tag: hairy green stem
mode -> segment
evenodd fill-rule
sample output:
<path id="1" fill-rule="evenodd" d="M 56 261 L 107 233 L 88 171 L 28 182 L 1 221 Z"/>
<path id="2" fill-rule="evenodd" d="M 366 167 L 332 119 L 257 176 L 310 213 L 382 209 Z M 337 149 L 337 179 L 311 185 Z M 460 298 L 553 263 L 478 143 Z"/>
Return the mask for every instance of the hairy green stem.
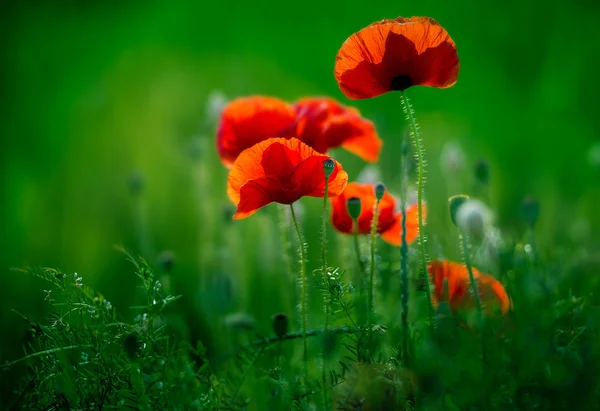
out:
<path id="1" fill-rule="evenodd" d="M 406 238 L 406 209 L 405 202 L 402 201 L 401 211 L 402 215 L 401 227 L 402 225 L 401 244 L 400 250 L 401 252 L 401 274 L 400 278 L 401 286 L 401 308 L 402 306 L 401 318 L 403 330 L 402 331 L 402 353 L 403 363 L 406 368 L 408 365 L 408 338 L 409 334 L 408 315 L 408 302 L 409 298 L 408 279 L 408 246 Z"/>
<path id="2" fill-rule="evenodd" d="M 295 301 L 296 290 L 294 281 L 292 260 L 291 253 L 291 245 L 289 233 L 289 227 L 286 215 L 285 205 L 281 204 L 278 204 L 279 217 L 280 223 L 280 239 L 283 249 L 283 256 L 285 265 L 287 272 L 287 278 L 290 282 L 290 288 L 292 295 L 290 299 L 292 306 L 289 308 L 293 308 L 293 301 Z"/>
<path id="3" fill-rule="evenodd" d="M 403 108 L 412 128 L 411 134 L 413 138 L 413 142 L 415 146 L 418 163 L 417 200 L 418 216 L 419 238 L 421 261 L 421 274 L 426 286 L 430 329 L 432 334 L 434 331 L 431 286 L 427 273 L 427 258 L 425 244 L 425 237 L 423 227 L 423 214 L 422 210 L 425 166 L 424 157 L 424 153 L 419 135 L 417 124 L 413 112 L 412 106 L 405 92 L 401 90 L 401 95 L 403 104 Z"/>
<path id="4" fill-rule="evenodd" d="M 362 277 L 365 270 L 364 264 L 361 258 L 359 242 L 358 233 L 358 222 L 357 220 L 353 220 L 353 240 L 355 252 L 357 258 L 360 271 L 360 281 L 358 282 L 362 282 Z"/>
<path id="5" fill-rule="evenodd" d="M 377 200 L 374 208 L 373 221 L 371 225 L 370 241 L 370 245 L 371 261 L 370 268 L 369 283 L 367 305 L 367 323 L 370 331 L 370 329 L 373 323 L 374 304 L 373 299 L 374 286 L 375 260 L 375 240 L 377 231 L 379 212 L 379 208 L 380 200 Z"/>
<path id="6" fill-rule="evenodd" d="M 321 246 L 322 250 L 322 271 L 324 286 L 328 288 L 328 270 L 326 257 L 327 251 L 327 233 L 326 229 L 327 211 L 328 187 L 328 176 L 326 175 L 323 201 L 322 220 L 322 242 Z M 326 359 L 325 348 L 322 351 L 322 384 L 323 406 L 326 411 L 328 408 L 328 394 L 326 388 L 325 390 L 327 380 Z M 327 333 L 329 325 L 329 302 L 327 297 L 324 297 L 323 306 L 324 304 L 324 332 Z"/>
<path id="7" fill-rule="evenodd" d="M 408 322 L 408 309 L 409 295 L 408 272 L 408 245 L 406 237 L 406 202 L 407 193 L 405 187 L 408 187 L 408 158 L 407 141 L 403 138 L 402 163 L 402 168 L 401 172 L 402 178 L 402 184 L 400 198 L 400 205 L 402 217 L 401 220 L 401 241 L 400 252 L 401 256 L 400 265 L 400 283 L 401 301 L 402 341 L 402 347 L 401 356 L 404 367 L 409 367 L 408 339 L 410 335 L 410 330 Z"/>
<path id="8" fill-rule="evenodd" d="M 465 232 L 461 230 L 460 234 L 462 247 L 464 256 L 464 261 L 468 271 L 470 282 L 471 290 L 474 296 L 476 303 L 478 314 L 478 327 L 482 327 L 484 319 L 482 307 L 480 298 L 477 286 L 473 273 L 472 265 L 470 260 L 470 256 L 467 236 Z M 482 333 L 482 337 L 481 341 L 482 347 L 482 357 L 484 362 L 487 362 L 484 333 Z"/>
<path id="9" fill-rule="evenodd" d="M 307 373 L 308 345 L 306 336 L 307 322 L 307 311 L 306 304 L 307 296 L 306 273 L 306 251 L 304 242 L 296 216 L 293 204 L 289 204 L 294 225 L 298 238 L 300 247 L 301 269 L 301 324 L 303 336 L 303 358 L 305 373 L 305 378 Z"/>

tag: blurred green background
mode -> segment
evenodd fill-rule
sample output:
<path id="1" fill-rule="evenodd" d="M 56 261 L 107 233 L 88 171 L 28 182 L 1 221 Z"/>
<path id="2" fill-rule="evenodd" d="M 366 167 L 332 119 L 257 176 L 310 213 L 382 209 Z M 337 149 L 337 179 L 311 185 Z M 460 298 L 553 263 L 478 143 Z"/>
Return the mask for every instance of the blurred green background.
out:
<path id="1" fill-rule="evenodd" d="M 459 83 L 447 90 L 416 88 L 409 90 L 421 125 L 429 164 L 426 197 L 429 203 L 429 232 L 435 246 L 450 226 L 446 213 L 446 197 L 460 191 L 472 194 L 472 166 L 478 158 L 488 160 L 491 170 L 490 203 L 505 233 L 518 233 L 522 228 L 519 218 L 520 200 L 529 193 L 540 200 L 542 211 L 539 235 L 550 243 L 582 242 L 598 248 L 600 185 L 600 118 L 598 114 L 600 42 L 595 34 L 600 3 L 588 1 L 562 2 L 453 2 L 434 0 L 421 2 L 307 1 L 296 3 L 268 1 L 203 2 L 199 1 L 63 1 L 3 3 L 0 7 L 1 178 L 2 184 L 0 279 L 0 363 L 20 356 L 27 326 L 11 309 L 39 319 L 47 308 L 41 283 L 10 271 L 11 267 L 43 264 L 81 275 L 84 282 L 101 292 L 126 316 L 135 296 L 135 280 L 122 255 L 112 250 L 119 243 L 157 264 L 163 251 L 170 249 L 176 258 L 171 287 L 184 294 L 180 331 L 188 338 L 202 337 L 223 315 L 236 311 L 250 312 L 258 319 L 258 329 L 268 334 L 270 314 L 292 308 L 281 294 L 282 278 L 274 207 L 246 221 L 227 222 L 226 171 L 219 163 L 214 146 L 214 120 L 209 115 L 209 94 L 219 91 L 229 98 L 253 94 L 276 95 L 291 101 L 306 95 L 328 95 L 359 108 L 365 116 L 374 120 L 385 143 L 380 164 L 382 180 L 397 192 L 400 144 L 406 126 L 397 94 L 352 103 L 341 94 L 333 77 L 333 62 L 339 47 L 349 34 L 378 19 L 425 14 L 436 18 L 456 41 L 461 61 Z M 465 154 L 461 169 L 454 176 L 444 170 L 440 158 L 450 141 L 460 145 Z M 306 199 L 304 225 L 310 244 L 318 240 L 319 200 Z M 366 165 L 348 152 L 334 152 L 354 180 Z M 8 403 L 15 384 L 2 384 L 0 407 Z M 22 368 L 0 374 L 5 382 L 22 372 Z"/>

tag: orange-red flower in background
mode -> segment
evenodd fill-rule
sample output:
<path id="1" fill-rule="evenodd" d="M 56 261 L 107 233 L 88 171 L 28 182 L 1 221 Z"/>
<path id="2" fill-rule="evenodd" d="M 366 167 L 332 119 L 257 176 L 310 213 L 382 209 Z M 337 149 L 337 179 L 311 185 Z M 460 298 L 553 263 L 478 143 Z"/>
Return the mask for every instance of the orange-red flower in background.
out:
<path id="1" fill-rule="evenodd" d="M 445 29 L 438 24 L 434 19 L 426 17 L 417 17 L 405 18 L 399 17 L 393 20 L 384 19 L 369 26 L 350 36 L 342 46 L 337 55 L 334 73 L 339 86 L 345 95 L 352 99 L 361 99 L 375 97 L 387 92 L 403 90 L 416 85 L 444 88 L 449 87 L 456 83 L 459 70 L 459 61 L 455 44 Z"/>
<path id="2" fill-rule="evenodd" d="M 335 99 L 323 97 L 302 98 L 293 105 L 297 116 L 296 135 L 299 139 L 321 153 L 325 153 L 332 148 L 341 147 L 369 162 L 377 161 L 383 143 L 377 134 L 374 124 L 370 121 L 361 117 L 359 110 L 341 105 Z"/>
<path id="3" fill-rule="evenodd" d="M 325 175 L 322 163 L 330 157 L 317 152 L 296 138 L 287 139 L 283 138 L 269 138 L 243 151 L 238 157 L 231 168 L 228 179 L 228 196 L 237 207 L 233 219 L 242 219 L 251 215 L 261 208 L 272 202 L 277 202 L 283 204 L 291 204 L 304 196 L 317 197 L 324 197 Z M 347 183 L 348 175 L 336 160 L 334 169 L 328 180 L 328 197 L 340 195 Z"/>
<path id="4" fill-rule="evenodd" d="M 363 184 L 352 182 L 347 185 L 341 195 L 331 199 L 332 209 L 331 218 L 333 226 L 337 231 L 348 234 L 353 234 L 353 221 L 347 210 L 347 200 L 354 197 L 361 199 L 361 213 L 357 220 L 358 224 L 358 234 L 366 235 L 370 234 L 374 216 L 374 207 L 376 202 L 375 189 L 372 184 Z M 386 242 L 396 246 L 401 245 L 402 227 L 402 213 L 396 211 L 396 199 L 386 191 L 380 201 L 377 225 L 377 231 Z M 406 235 L 407 244 L 413 242 L 418 235 L 418 221 L 416 204 L 407 208 Z M 425 205 L 423 205 L 424 219 L 426 211 Z"/>
<path id="5" fill-rule="evenodd" d="M 443 260 L 444 261 L 431 261 L 427 267 L 429 275 L 435 285 L 434 305 L 438 305 L 438 301 L 445 301 L 449 303 L 450 308 L 454 311 L 475 306 L 475 299 L 471 292 L 471 285 L 467 267 L 460 263 Z M 486 312 L 490 312 L 491 307 L 489 303 L 497 302 L 503 315 L 511 309 L 511 301 L 502 284 L 489 274 L 482 273 L 474 267 L 472 269 L 473 276 L 477 283 L 479 296 Z M 444 279 L 447 279 L 447 289 L 444 291 Z"/>
<path id="6" fill-rule="evenodd" d="M 266 139 L 274 137 L 283 137 L 282 133 L 292 130 L 296 115 L 291 105 L 282 100 L 276 98 L 263 96 L 241 97 L 232 101 L 223 110 L 217 133 L 217 149 L 222 162 L 225 166 L 230 167 L 242 151 Z M 284 136 L 292 136 L 287 134 Z"/>

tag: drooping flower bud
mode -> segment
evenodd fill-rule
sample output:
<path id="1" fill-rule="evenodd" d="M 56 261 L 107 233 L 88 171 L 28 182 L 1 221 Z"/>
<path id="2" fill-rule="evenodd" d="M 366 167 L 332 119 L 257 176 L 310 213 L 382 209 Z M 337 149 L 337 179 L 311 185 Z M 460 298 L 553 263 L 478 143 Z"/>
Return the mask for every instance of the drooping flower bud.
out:
<path id="1" fill-rule="evenodd" d="M 486 205 L 482 202 L 478 200 L 472 200 L 470 199 L 459 207 L 456 217 L 457 225 L 459 229 L 468 235 L 476 239 L 482 239 L 490 227 L 492 220 L 492 214 Z"/>
<path id="2" fill-rule="evenodd" d="M 144 176 L 140 171 L 132 172 L 128 178 L 128 182 L 129 190 L 132 196 L 136 196 L 140 195 L 144 187 Z"/>
<path id="3" fill-rule="evenodd" d="M 383 197 L 385 193 L 386 188 L 384 184 L 382 183 L 378 183 L 375 187 L 375 195 L 377 200 L 380 201 Z"/>
<path id="4" fill-rule="evenodd" d="M 490 170 L 488 162 L 482 159 L 480 159 L 475 163 L 474 172 L 477 182 L 483 185 L 487 185 L 490 180 Z"/>
<path id="5" fill-rule="evenodd" d="M 360 198 L 356 197 L 352 197 L 347 200 L 347 207 L 348 213 L 353 220 L 357 220 L 359 217 L 361 213 L 361 209 L 362 207 Z"/>
<path id="6" fill-rule="evenodd" d="M 167 250 L 160 253 L 160 254 L 158 258 L 159 264 L 162 268 L 164 272 L 170 273 L 172 269 L 175 262 L 175 257 L 173 253 L 173 252 Z"/>
<path id="7" fill-rule="evenodd" d="M 238 313 L 233 313 L 226 316 L 224 320 L 225 324 L 229 327 L 235 329 L 252 330 L 255 326 L 255 322 L 254 318 L 250 315 L 242 312 L 236 312 Z"/>
<path id="8" fill-rule="evenodd" d="M 464 166 L 465 156 L 463 151 L 461 147 L 458 143 L 454 142 L 447 142 L 444 146 L 440 157 L 442 168 L 446 174 L 451 175 L 455 175 L 461 171 Z"/>
<path id="9" fill-rule="evenodd" d="M 278 313 L 272 316 L 272 323 L 273 329 L 275 334 L 280 338 L 287 334 L 288 328 L 288 316 L 284 313 Z"/>
<path id="10" fill-rule="evenodd" d="M 456 195 L 449 198 L 449 211 L 451 219 L 451 220 L 455 226 L 458 226 L 457 221 L 457 216 L 458 210 L 469 198 L 468 196 L 464 195 Z"/>

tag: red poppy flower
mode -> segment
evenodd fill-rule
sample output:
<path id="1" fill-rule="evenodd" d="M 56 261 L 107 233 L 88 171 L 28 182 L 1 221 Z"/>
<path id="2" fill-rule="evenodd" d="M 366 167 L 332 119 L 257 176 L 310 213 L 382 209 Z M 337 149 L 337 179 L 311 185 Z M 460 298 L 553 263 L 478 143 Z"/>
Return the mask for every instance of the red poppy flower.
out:
<path id="1" fill-rule="evenodd" d="M 223 110 L 217 133 L 217 149 L 222 162 L 225 166 L 230 167 L 242 151 L 266 139 L 274 137 L 283 137 L 286 130 L 292 132 L 289 136 L 293 134 L 293 127 L 296 115 L 291 105 L 277 98 L 261 96 L 239 98 L 232 101 Z"/>
<path id="2" fill-rule="evenodd" d="M 380 150 L 383 143 L 377 134 L 374 124 L 370 121 L 361 117 L 360 113 L 357 109 L 343 106 L 333 99 L 321 97 L 302 98 L 293 105 L 297 116 L 296 137 L 319 152 L 325 153 L 332 148 L 341 147 L 369 162 L 374 162 L 378 160 Z"/>
<path id="3" fill-rule="evenodd" d="M 352 99 L 361 99 L 375 97 L 387 92 L 403 90 L 416 85 L 444 88 L 449 87 L 456 83 L 459 70 L 459 62 L 455 44 L 445 29 L 434 20 L 427 17 L 417 17 L 405 18 L 399 17 L 394 20 L 385 19 L 374 23 L 349 37 L 338 52 L 335 67 L 335 76 L 340 88 L 346 96 Z"/>
<path id="4" fill-rule="evenodd" d="M 317 152 L 296 138 L 287 139 L 283 138 L 269 138 L 243 151 L 238 157 L 231 168 L 228 179 L 228 196 L 237 207 L 233 219 L 242 219 L 251 215 L 261 208 L 272 202 L 277 202 L 283 204 L 291 204 L 304 196 L 319 197 L 324 197 L 325 177 L 322 163 L 330 157 Z M 329 178 L 328 191 L 328 197 L 338 196 L 347 184 L 348 175 L 336 160 L 334 169 Z"/>
<path id="5" fill-rule="evenodd" d="M 374 214 L 374 208 L 376 201 L 374 185 L 353 182 L 347 185 L 341 195 L 331 199 L 332 209 L 331 217 L 332 223 L 337 231 L 348 234 L 353 234 L 353 221 L 348 212 L 347 207 L 347 200 L 354 197 L 361 199 L 361 213 L 358 218 L 358 234 L 370 235 Z M 396 246 L 401 245 L 402 225 L 402 212 L 396 212 L 396 199 L 386 191 L 379 204 L 379 214 L 377 224 L 377 231 L 386 242 Z M 409 244 L 418 237 L 418 221 L 416 204 L 408 207 L 406 227 L 407 228 L 406 239 Z M 422 211 L 426 213 L 425 204 Z"/>
<path id="6" fill-rule="evenodd" d="M 465 308 L 473 307 L 475 303 L 474 297 L 471 293 L 471 285 L 467 267 L 460 263 L 445 261 L 431 261 L 428 265 L 428 273 L 435 285 L 434 305 L 437 305 L 438 301 L 447 301 L 454 312 Z M 496 301 L 500 307 L 502 314 L 508 312 L 511 307 L 511 301 L 502 284 L 489 274 L 482 273 L 472 267 L 473 276 L 477 283 L 480 298 L 487 312 L 491 312 L 487 303 Z M 444 290 L 444 279 L 447 279 L 447 290 Z"/>

